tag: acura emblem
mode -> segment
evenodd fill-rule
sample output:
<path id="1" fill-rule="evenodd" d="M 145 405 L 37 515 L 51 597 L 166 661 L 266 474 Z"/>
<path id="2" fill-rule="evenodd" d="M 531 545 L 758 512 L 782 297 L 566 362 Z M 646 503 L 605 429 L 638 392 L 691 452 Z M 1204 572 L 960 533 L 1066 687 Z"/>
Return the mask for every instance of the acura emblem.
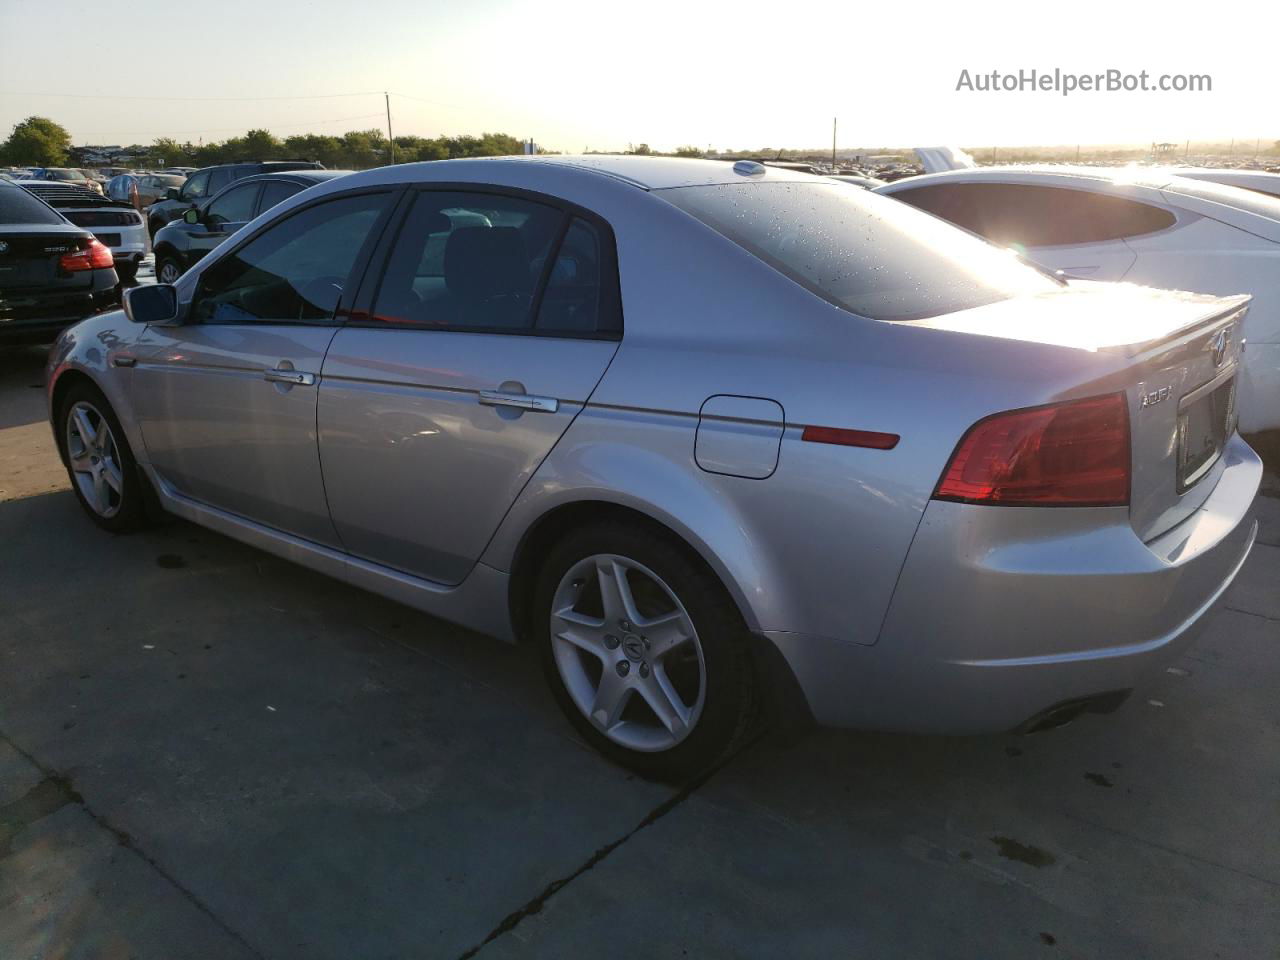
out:
<path id="1" fill-rule="evenodd" d="M 1228 346 L 1231 341 L 1231 327 L 1226 327 L 1214 335 L 1210 340 L 1208 346 L 1211 352 L 1213 363 L 1215 367 L 1221 366 L 1225 360 Z"/>

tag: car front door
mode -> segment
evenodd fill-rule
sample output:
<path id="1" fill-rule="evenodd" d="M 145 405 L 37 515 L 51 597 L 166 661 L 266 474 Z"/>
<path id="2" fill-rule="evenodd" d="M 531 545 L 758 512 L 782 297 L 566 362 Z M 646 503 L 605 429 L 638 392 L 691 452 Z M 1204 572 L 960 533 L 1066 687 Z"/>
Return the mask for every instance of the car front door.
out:
<path id="1" fill-rule="evenodd" d="M 325 499 L 316 444 L 316 398 L 322 361 L 337 328 L 335 314 L 390 204 L 390 190 L 328 197 L 276 221 L 179 286 L 186 325 L 148 328 L 140 339 L 132 395 L 149 459 L 163 483 L 174 493 L 316 543 L 338 547 Z"/>
<path id="2" fill-rule="evenodd" d="M 255 181 L 230 187 L 212 200 L 202 214 L 199 223 L 189 225 L 187 232 L 187 253 L 188 265 L 194 264 L 251 220 L 255 215 L 261 183 Z"/>
<path id="3" fill-rule="evenodd" d="M 338 332 L 325 359 L 319 399 L 319 441 L 325 486 L 335 525 L 347 550 L 357 557 L 443 584 L 458 584 L 468 575 L 515 498 L 587 401 L 615 353 L 622 330 L 614 242 L 607 224 L 558 203 L 496 193 L 424 190 L 417 194 L 368 273 L 380 283 L 363 285 L 350 321 Z"/>

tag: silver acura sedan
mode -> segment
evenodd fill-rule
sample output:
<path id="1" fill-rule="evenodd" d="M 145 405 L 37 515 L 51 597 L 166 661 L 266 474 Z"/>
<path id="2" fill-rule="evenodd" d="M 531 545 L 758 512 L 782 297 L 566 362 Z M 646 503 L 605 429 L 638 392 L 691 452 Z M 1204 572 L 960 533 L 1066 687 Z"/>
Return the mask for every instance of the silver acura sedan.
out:
<path id="1" fill-rule="evenodd" d="M 957 734 L 1035 728 L 1117 705 L 1142 676 L 1187 644 L 1245 562 L 1256 533 L 1247 513 L 1261 477 L 1260 461 L 1236 433 L 1234 399 L 1247 297 L 1216 298 L 1055 279 L 909 206 L 818 177 L 754 164 L 637 157 L 454 160 L 369 170 L 308 189 L 254 220 L 177 283 L 129 290 L 124 311 L 97 316 L 66 331 L 49 358 L 48 399 L 55 436 L 81 504 L 100 527 L 125 532 L 161 509 L 482 633 L 536 644 L 556 699 L 581 736 L 611 757 L 653 777 L 682 778 L 713 765 L 743 737 L 758 706 L 827 725 Z"/>

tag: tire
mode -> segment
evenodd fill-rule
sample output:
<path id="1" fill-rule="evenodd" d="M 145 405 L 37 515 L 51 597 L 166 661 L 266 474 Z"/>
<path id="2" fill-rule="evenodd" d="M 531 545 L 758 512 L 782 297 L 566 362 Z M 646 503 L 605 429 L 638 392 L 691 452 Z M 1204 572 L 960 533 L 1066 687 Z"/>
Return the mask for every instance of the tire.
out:
<path id="1" fill-rule="evenodd" d="M 134 261 L 123 261 L 117 263 L 115 267 L 119 281 L 123 284 L 132 284 L 135 280 L 138 269 L 138 264 Z"/>
<path id="2" fill-rule="evenodd" d="M 155 265 L 156 282 L 162 284 L 166 283 L 170 284 L 176 281 L 184 272 L 181 262 L 175 257 L 167 254 L 157 258 Z M 166 271 L 171 271 L 173 275 L 166 280 Z"/>
<path id="3" fill-rule="evenodd" d="M 81 382 L 71 387 L 61 401 L 58 413 L 57 440 L 73 489 L 85 513 L 100 527 L 114 533 L 127 533 L 144 527 L 147 522 L 145 483 L 119 421 L 103 393 L 93 383 Z M 103 438 L 100 433 L 103 423 L 108 429 L 107 437 Z"/>
<path id="4" fill-rule="evenodd" d="M 603 755 L 651 780 L 684 783 L 710 770 L 730 754 L 748 731 L 754 708 L 754 678 L 744 623 L 722 584 L 674 537 L 624 522 L 606 522 L 570 533 L 549 551 L 534 590 L 533 631 L 548 682 L 558 704 L 578 733 Z M 614 585 L 625 582 L 631 602 L 626 604 Z M 629 617 L 613 616 L 629 609 Z"/>

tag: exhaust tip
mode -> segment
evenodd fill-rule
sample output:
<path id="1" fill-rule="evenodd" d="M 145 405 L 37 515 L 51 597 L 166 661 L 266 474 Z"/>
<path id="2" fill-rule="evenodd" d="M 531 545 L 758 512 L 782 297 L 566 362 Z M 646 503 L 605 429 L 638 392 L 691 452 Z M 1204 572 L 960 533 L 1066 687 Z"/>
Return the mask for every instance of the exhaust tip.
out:
<path id="1" fill-rule="evenodd" d="M 1014 732 L 1023 734 L 1038 733 L 1067 725 L 1086 712 L 1103 714 L 1112 713 L 1122 705 L 1132 692 L 1130 688 L 1060 702 L 1034 715 L 1018 727 Z"/>

